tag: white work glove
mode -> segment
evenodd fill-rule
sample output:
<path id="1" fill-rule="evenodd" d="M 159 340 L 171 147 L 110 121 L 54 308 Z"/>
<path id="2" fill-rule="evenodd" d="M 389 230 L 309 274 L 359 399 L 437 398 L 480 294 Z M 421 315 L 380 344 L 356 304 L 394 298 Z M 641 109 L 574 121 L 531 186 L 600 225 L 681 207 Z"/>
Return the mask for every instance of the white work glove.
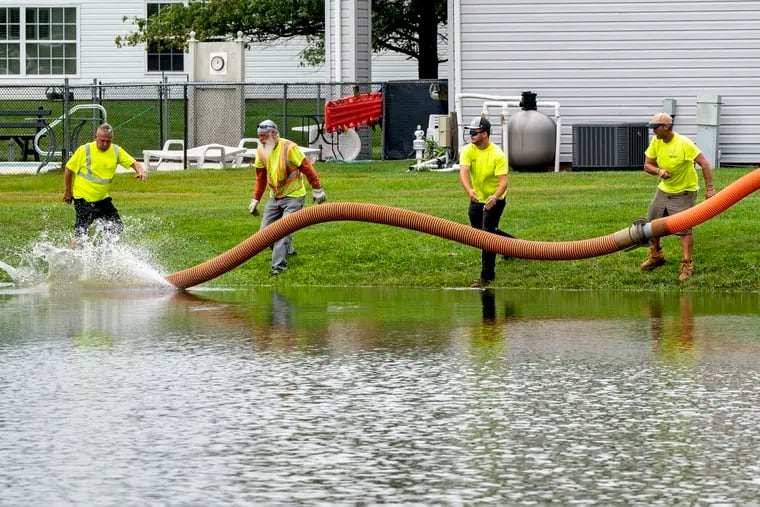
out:
<path id="1" fill-rule="evenodd" d="M 312 193 L 313 201 L 319 204 L 325 203 L 327 199 L 324 190 L 321 188 L 315 188 Z"/>
<path id="2" fill-rule="evenodd" d="M 254 216 L 259 216 L 259 211 L 257 210 L 257 206 L 259 202 L 259 200 L 255 199 L 251 199 L 250 203 L 248 207 L 249 212 Z"/>

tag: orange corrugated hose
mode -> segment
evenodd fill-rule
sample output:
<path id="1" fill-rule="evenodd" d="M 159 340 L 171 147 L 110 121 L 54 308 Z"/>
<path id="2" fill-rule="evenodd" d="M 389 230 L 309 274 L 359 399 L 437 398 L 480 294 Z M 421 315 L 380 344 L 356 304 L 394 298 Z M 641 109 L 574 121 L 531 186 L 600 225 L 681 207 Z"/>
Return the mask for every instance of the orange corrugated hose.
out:
<path id="1" fill-rule="evenodd" d="M 651 221 L 652 237 L 658 237 L 665 236 L 700 224 L 716 216 L 735 204 L 742 199 L 760 188 L 760 169 L 755 169 L 754 171 L 740 178 L 712 197 L 700 203 L 694 207 L 681 213 Z"/>
<path id="2" fill-rule="evenodd" d="M 437 236 L 512 257 L 539 260 L 566 260 L 596 257 L 648 243 L 651 238 L 664 236 L 700 224 L 722 212 L 760 187 L 760 168 L 733 183 L 711 198 L 684 212 L 647 223 L 638 223 L 609 235 L 585 240 L 562 242 L 541 242 L 509 238 L 485 232 L 463 224 L 413 211 L 374 204 L 354 203 L 330 203 L 309 207 L 285 217 L 259 231 L 235 247 L 220 255 L 196 266 L 166 276 L 167 281 L 176 287 L 182 289 L 203 283 L 233 269 L 267 248 L 277 240 L 302 228 L 323 222 L 347 220 L 368 222 L 405 228 Z"/>

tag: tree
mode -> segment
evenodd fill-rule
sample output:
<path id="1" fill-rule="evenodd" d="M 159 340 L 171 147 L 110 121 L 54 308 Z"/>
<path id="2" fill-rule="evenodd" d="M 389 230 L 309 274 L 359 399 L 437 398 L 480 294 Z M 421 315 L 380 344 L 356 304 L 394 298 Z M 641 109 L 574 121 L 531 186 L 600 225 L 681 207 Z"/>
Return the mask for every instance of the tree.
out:
<path id="1" fill-rule="evenodd" d="M 133 18 L 136 29 L 125 36 L 117 36 L 115 42 L 118 47 L 145 44 L 158 44 L 165 47 L 186 48 L 189 31 L 194 31 L 198 40 L 207 40 L 214 37 L 234 38 L 239 31 L 251 42 L 263 43 L 303 36 L 308 45 L 301 55 L 302 63 L 316 65 L 324 62 L 325 6 L 323 0 L 190 0 L 189 4 L 176 3 L 162 8 L 159 13 L 149 18 Z M 418 76 L 421 80 L 438 78 L 438 64 L 447 60 L 437 57 L 438 40 L 446 40 L 438 29 L 447 22 L 447 0 L 372 0 L 372 34 L 373 49 L 396 51 L 418 61 Z"/>
<path id="2" fill-rule="evenodd" d="M 373 48 L 396 51 L 418 60 L 418 78 L 423 79 L 438 79 L 438 64 L 447 60 L 438 58 L 438 40 L 446 40 L 439 32 L 439 27 L 447 23 L 447 0 L 372 0 L 372 16 Z"/>

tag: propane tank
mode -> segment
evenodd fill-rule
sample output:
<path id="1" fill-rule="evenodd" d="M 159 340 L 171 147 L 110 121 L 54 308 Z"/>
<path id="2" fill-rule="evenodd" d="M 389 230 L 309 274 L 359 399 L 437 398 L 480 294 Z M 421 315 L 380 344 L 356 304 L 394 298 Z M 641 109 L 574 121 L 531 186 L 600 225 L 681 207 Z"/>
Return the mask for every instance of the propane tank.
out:
<path id="1" fill-rule="evenodd" d="M 415 137 L 412 144 L 414 149 L 416 153 L 416 160 L 419 165 L 422 161 L 423 157 L 426 146 L 426 142 L 424 137 L 425 133 L 422 129 L 421 125 L 417 125 L 417 128 L 414 133 Z"/>
<path id="2" fill-rule="evenodd" d="M 556 136 L 556 123 L 552 118 L 537 110 L 536 94 L 528 91 L 522 93 L 522 99 L 520 103 L 521 110 L 510 117 L 508 124 L 508 160 L 511 167 L 516 170 L 531 171 L 543 171 L 554 161 Z"/>

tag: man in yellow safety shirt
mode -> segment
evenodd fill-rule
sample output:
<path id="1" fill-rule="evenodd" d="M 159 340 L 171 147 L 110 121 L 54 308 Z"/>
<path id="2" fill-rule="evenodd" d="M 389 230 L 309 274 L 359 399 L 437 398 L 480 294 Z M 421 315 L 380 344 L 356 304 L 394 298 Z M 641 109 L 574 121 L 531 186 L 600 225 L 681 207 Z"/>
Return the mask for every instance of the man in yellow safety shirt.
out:
<path id="1" fill-rule="evenodd" d="M 648 208 L 646 221 L 650 222 L 655 219 L 675 214 L 695 206 L 699 187 L 699 178 L 694 163 L 700 166 L 705 185 L 705 198 L 711 198 L 716 192 L 713 183 L 711 164 L 693 141 L 673 130 L 673 119 L 668 113 L 662 112 L 654 115 L 648 126 L 655 135 L 645 152 L 644 172 L 658 177 L 658 183 L 655 194 Z M 682 255 L 679 280 L 684 281 L 693 275 L 693 263 L 692 256 L 694 241 L 693 230 L 689 228 L 675 233 L 680 239 Z M 648 256 L 639 268 L 644 271 L 650 271 L 664 264 L 665 258 L 660 243 L 660 238 L 656 237 L 652 239 Z"/>
<path id="2" fill-rule="evenodd" d="M 496 145 L 490 141 L 491 124 L 486 117 L 475 117 L 467 129 L 472 142 L 463 148 L 460 154 L 460 182 L 468 197 L 468 216 L 472 227 L 493 233 L 509 236 L 497 228 L 506 205 L 506 192 L 508 185 L 508 166 L 506 154 Z M 479 278 L 470 286 L 474 288 L 486 288 L 495 278 L 495 265 L 496 253 L 483 250 L 481 257 L 481 272 Z"/>
<path id="3" fill-rule="evenodd" d="M 76 247 L 82 238 L 87 236 L 91 225 L 96 219 L 105 222 L 105 231 L 118 236 L 123 230 L 123 223 L 117 209 L 113 206 L 109 190 L 118 165 L 136 170 L 137 178 L 143 181 L 147 179 L 147 175 L 141 164 L 120 147 L 112 143 L 113 129 L 110 124 L 104 123 L 97 128 L 95 141 L 78 147 L 66 164 L 64 175 L 64 192 L 63 201 L 69 205 L 73 202 L 76 214 L 72 247 Z"/>

